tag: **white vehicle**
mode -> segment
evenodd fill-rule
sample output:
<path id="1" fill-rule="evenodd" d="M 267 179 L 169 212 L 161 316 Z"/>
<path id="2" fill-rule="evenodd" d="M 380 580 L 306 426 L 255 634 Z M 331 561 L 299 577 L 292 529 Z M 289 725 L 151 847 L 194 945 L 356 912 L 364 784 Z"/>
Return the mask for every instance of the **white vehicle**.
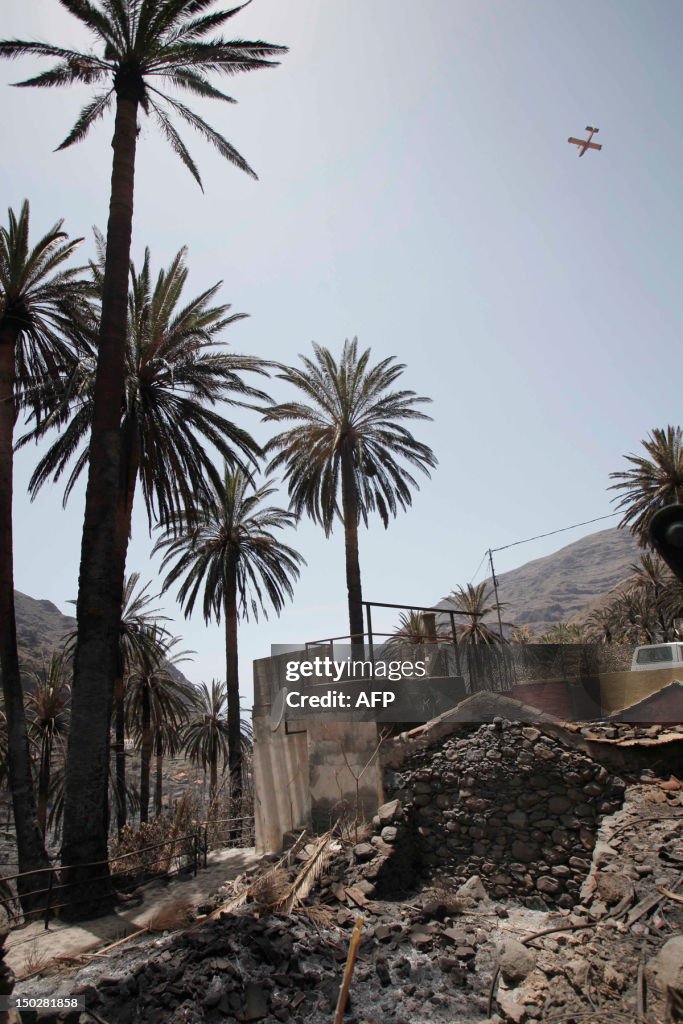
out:
<path id="1" fill-rule="evenodd" d="M 631 671 L 644 671 L 683 665 L 683 642 L 671 642 L 639 646 L 634 652 L 632 660 Z"/>

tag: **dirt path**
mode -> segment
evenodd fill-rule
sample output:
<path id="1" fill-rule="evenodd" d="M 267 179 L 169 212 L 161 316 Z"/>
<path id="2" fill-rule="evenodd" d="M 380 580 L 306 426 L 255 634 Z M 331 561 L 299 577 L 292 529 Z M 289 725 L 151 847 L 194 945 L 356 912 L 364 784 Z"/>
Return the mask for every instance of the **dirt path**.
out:
<path id="1" fill-rule="evenodd" d="M 180 876 L 167 883 L 155 882 L 145 888 L 143 902 L 138 905 L 120 908 L 111 914 L 78 926 L 51 920 L 47 931 L 41 921 L 12 931 L 6 943 L 5 960 L 18 978 L 15 993 L 21 992 L 21 979 L 32 972 L 45 967 L 59 958 L 72 956 L 105 946 L 147 925 L 165 909 L 184 902 L 197 907 L 224 884 L 258 861 L 253 848 L 218 851 L 209 854 L 207 868 L 201 868 L 196 876 Z"/>

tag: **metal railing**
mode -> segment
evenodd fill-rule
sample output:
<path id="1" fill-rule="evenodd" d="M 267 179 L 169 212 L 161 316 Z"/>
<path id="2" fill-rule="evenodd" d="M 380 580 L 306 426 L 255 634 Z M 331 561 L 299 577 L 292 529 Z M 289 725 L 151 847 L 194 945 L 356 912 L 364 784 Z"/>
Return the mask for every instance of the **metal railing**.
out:
<path id="1" fill-rule="evenodd" d="M 158 879 L 175 877 L 189 871 L 196 877 L 200 866 L 207 867 L 210 841 L 221 835 L 238 836 L 235 846 L 244 848 L 254 836 L 254 818 L 243 817 L 199 821 L 196 829 L 180 836 L 171 837 L 107 859 L 76 866 L 80 869 L 89 869 L 107 866 L 107 870 L 86 880 L 89 888 L 99 882 L 108 882 L 107 891 L 101 896 L 88 896 L 88 906 L 111 899 L 111 888 L 119 892 L 136 885 Z M 49 865 L 45 867 L 4 876 L 1 880 L 5 891 L 4 895 L 0 894 L 0 904 L 5 904 L 12 928 L 31 919 L 43 918 L 46 931 L 52 917 L 60 910 L 72 904 L 64 896 L 70 887 L 83 884 L 83 880 L 69 881 L 64 878 L 69 869 L 68 865 Z M 152 870 L 154 863 L 145 866 L 144 858 L 151 852 L 165 848 L 166 852 L 155 859 L 169 865 L 163 870 Z M 142 864 L 133 871 L 117 870 L 122 862 L 142 858 Z M 39 881 L 39 888 L 28 890 L 18 881 L 32 876 Z M 17 913 L 15 907 L 20 908 L 32 901 L 37 904 L 36 909 Z M 226 828 L 214 830 L 212 826 L 226 823 Z M 170 867 L 175 860 L 176 866 L 172 871 Z"/>

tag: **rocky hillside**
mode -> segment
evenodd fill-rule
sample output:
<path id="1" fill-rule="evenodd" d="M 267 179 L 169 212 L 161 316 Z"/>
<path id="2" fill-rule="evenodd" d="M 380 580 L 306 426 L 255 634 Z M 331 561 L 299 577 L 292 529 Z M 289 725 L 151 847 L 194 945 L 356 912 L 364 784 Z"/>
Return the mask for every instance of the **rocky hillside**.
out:
<path id="1" fill-rule="evenodd" d="M 639 559 L 640 552 L 634 539 L 629 532 L 613 528 L 592 534 L 564 547 L 552 554 L 529 562 L 516 569 L 498 576 L 500 600 L 504 604 L 503 617 L 505 621 L 520 625 L 527 625 L 534 634 L 541 633 L 555 623 L 568 621 L 584 612 L 600 598 L 630 575 L 629 564 Z M 442 601 L 438 606 L 446 607 L 448 602 Z"/>
<path id="2" fill-rule="evenodd" d="M 76 629 L 76 617 L 64 615 L 51 601 L 35 599 L 15 590 L 15 602 L 19 651 L 22 666 L 30 671 L 41 666 L 46 658 L 63 643 L 64 637 Z M 172 675 L 179 680 L 188 681 L 178 669 L 172 666 L 170 670 Z"/>
<path id="3" fill-rule="evenodd" d="M 19 650 L 22 664 L 32 667 L 38 664 L 62 643 L 65 636 L 76 628 L 76 618 L 62 614 L 54 604 L 47 600 L 36 600 L 15 590 L 15 602 Z"/>

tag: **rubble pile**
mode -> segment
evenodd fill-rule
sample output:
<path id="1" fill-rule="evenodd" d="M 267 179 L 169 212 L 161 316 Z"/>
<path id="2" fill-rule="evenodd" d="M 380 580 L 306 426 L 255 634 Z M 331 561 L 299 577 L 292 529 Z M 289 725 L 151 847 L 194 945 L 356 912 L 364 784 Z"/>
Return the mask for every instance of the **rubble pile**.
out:
<path id="1" fill-rule="evenodd" d="M 601 816 L 613 813 L 622 803 L 625 784 L 583 753 L 566 747 L 536 727 L 497 720 L 468 736 L 451 738 L 435 749 L 421 749 L 407 756 L 401 771 L 391 773 L 388 781 L 400 798 L 415 840 L 417 860 L 426 874 L 447 874 L 460 882 L 474 874 L 481 876 L 497 899 L 513 895 L 537 902 L 539 898 L 567 909 L 575 903 L 590 866 L 590 858 Z"/>
<path id="2" fill-rule="evenodd" d="M 296 833 L 286 856 L 267 858 L 197 908 L 198 919 L 188 928 L 159 938 L 148 934 L 106 951 L 75 971 L 34 978 L 24 993 L 63 995 L 83 992 L 89 1012 L 70 1017 L 67 1024 L 245 1024 L 331 1024 L 354 922 L 363 916 L 362 939 L 344 1024 L 518 1024 L 579 1022 L 683 1021 L 683 788 L 678 780 L 646 771 L 624 783 L 586 756 L 533 727 L 498 721 L 464 735 L 461 730 L 436 748 L 409 751 L 392 779 L 403 799 L 393 797 L 368 824 L 316 837 Z M 520 841 L 538 849 L 532 860 L 518 856 Z M 302 876 L 316 880 L 292 897 Z M 40 1014 L 42 1024 L 68 1019 Z M 560 882 L 557 891 L 541 883 L 543 879 Z M 420 856 L 421 876 L 414 874 L 415 857 Z"/>

